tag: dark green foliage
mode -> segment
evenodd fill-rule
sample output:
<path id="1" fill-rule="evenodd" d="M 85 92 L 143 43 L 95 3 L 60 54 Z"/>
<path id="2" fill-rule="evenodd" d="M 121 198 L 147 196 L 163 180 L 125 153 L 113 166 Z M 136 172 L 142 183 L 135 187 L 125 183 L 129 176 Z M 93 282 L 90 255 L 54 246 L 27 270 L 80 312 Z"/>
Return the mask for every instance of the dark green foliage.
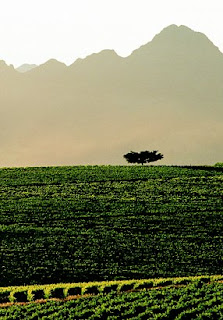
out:
<path id="1" fill-rule="evenodd" d="M 198 279 L 194 284 L 195 287 L 200 288 L 205 284 L 209 282 L 210 280 L 210 278 L 206 277 L 202 277 Z"/>
<path id="2" fill-rule="evenodd" d="M 3 291 L 5 292 L 0 292 L 0 303 L 5 303 L 10 302 L 9 295 L 10 295 L 10 291 Z"/>
<path id="3" fill-rule="evenodd" d="M 81 295 L 82 292 L 82 288 L 80 287 L 72 287 L 68 289 L 67 295 L 70 296 L 77 295 Z"/>
<path id="4" fill-rule="evenodd" d="M 153 287 L 154 285 L 152 281 L 148 282 L 145 282 L 141 283 L 136 286 L 136 289 L 149 289 Z"/>
<path id="5" fill-rule="evenodd" d="M 56 298 L 63 299 L 65 297 L 64 294 L 64 289 L 62 288 L 52 288 L 49 295 L 50 298 Z"/>
<path id="6" fill-rule="evenodd" d="M 205 284 L 199 289 L 192 284 L 182 287 L 177 288 L 169 287 L 159 289 L 135 292 L 124 292 L 120 294 L 111 293 L 106 295 L 100 294 L 65 302 L 58 302 L 52 301 L 42 304 L 31 303 L 23 306 L 17 305 L 5 308 L 0 308 L 0 319 L 24 319 L 28 320 L 39 319 L 49 320 L 58 319 L 92 319 L 135 319 L 166 320 L 183 319 L 187 320 L 192 319 L 207 320 L 205 319 L 218 320 L 223 320 L 223 302 L 222 298 L 223 292 L 223 283 L 217 283 Z"/>
<path id="7" fill-rule="evenodd" d="M 0 170 L 0 286 L 84 281 L 136 279 L 207 274 L 222 274 L 223 238 L 223 216 L 222 179 L 223 167 L 192 167 L 100 166 L 81 167 L 21 168 Z"/>
<path id="8" fill-rule="evenodd" d="M 146 163 L 155 162 L 153 161 L 161 160 L 163 157 L 164 156 L 160 153 L 156 153 L 159 151 L 142 151 L 138 153 L 138 152 L 131 151 L 123 156 L 126 160 L 127 162 L 131 163 L 135 163 L 142 164 L 142 165 Z"/>
<path id="9" fill-rule="evenodd" d="M 157 286 L 168 286 L 173 284 L 173 281 L 171 280 L 164 280 L 159 282 L 158 281 Z"/>
<path id="10" fill-rule="evenodd" d="M 99 294 L 100 291 L 98 286 L 94 285 L 88 287 L 86 287 L 84 293 L 85 294 Z"/>
<path id="11" fill-rule="evenodd" d="M 22 291 L 14 292 L 13 296 L 14 296 L 16 302 L 27 302 L 28 300 L 28 292 L 26 290 Z"/>
<path id="12" fill-rule="evenodd" d="M 176 285 L 186 285 L 190 283 L 191 283 L 191 279 L 181 279 L 174 282 Z"/>
<path id="13" fill-rule="evenodd" d="M 120 288 L 120 292 L 128 291 L 133 289 L 135 284 L 136 283 L 133 283 L 129 284 L 123 284 Z"/>
<path id="14" fill-rule="evenodd" d="M 36 300 L 43 299 L 45 298 L 45 294 L 44 290 L 40 289 L 36 290 L 33 290 L 32 293 L 34 302 Z"/>
<path id="15" fill-rule="evenodd" d="M 199 278 L 199 281 L 205 283 L 209 283 L 210 281 L 210 277 L 206 276 L 208 277 L 203 277 Z"/>
<path id="16" fill-rule="evenodd" d="M 223 162 L 219 162 L 214 165 L 217 167 L 223 167 Z"/>
<path id="17" fill-rule="evenodd" d="M 112 291 L 116 292 L 118 287 L 118 285 L 114 284 L 113 285 L 105 286 L 103 289 L 103 293 L 106 294 L 113 292 Z"/>

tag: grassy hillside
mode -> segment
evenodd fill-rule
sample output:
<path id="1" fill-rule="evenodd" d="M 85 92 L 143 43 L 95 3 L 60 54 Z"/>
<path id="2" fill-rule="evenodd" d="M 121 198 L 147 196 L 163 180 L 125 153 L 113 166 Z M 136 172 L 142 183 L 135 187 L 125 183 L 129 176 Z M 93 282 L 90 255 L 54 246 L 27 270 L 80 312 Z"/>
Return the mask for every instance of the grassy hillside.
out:
<path id="1" fill-rule="evenodd" d="M 81 297 L 72 297 L 72 300 L 54 301 L 48 301 L 44 303 L 36 303 L 32 302 L 28 304 L 17 304 L 0 308 L 0 318 L 9 320 L 12 319 L 24 319 L 28 320 L 39 319 L 93 319 L 152 319 L 169 320 L 176 319 L 180 320 L 197 319 L 203 320 L 210 319 L 223 319 L 223 304 L 222 300 L 223 288 L 223 284 L 218 277 L 204 278 L 167 279 L 153 280 L 149 282 L 142 282 L 138 281 L 125 283 L 123 282 L 117 283 L 119 289 L 105 293 L 105 288 L 111 288 L 111 283 L 96 284 L 89 287 L 85 287 L 85 292 L 91 288 L 101 287 L 101 291 L 94 295 L 85 295 Z M 68 290 L 73 285 L 67 285 Z M 51 294 L 56 292 L 55 287 Z M 151 285 L 146 287 L 146 283 Z M 60 289 L 64 286 L 60 284 Z"/>
<path id="2" fill-rule="evenodd" d="M 223 222 L 223 207 L 222 190 L 223 169 L 215 167 L 159 167 L 115 166 L 81 166 L 77 167 L 62 167 L 0 169 L 0 236 L 1 240 L 0 249 L 0 286 L 14 285 L 103 280 L 130 279 L 208 274 L 222 274 L 223 238 L 222 232 Z"/>

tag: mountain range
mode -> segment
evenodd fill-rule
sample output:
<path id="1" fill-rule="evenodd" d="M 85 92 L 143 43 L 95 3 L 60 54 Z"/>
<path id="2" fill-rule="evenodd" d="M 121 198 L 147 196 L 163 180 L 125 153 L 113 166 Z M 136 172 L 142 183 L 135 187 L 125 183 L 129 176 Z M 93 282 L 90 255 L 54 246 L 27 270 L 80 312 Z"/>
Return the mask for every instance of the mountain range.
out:
<path id="1" fill-rule="evenodd" d="M 1 149 L 0 166 L 37 166 L 91 164 L 126 164 L 122 156 L 129 151 L 156 150 L 164 154 L 164 159 L 156 164 L 212 164 L 223 160 L 223 150 L 222 146 L 223 136 L 223 54 L 204 34 L 196 32 L 185 26 L 170 25 L 155 36 L 152 41 L 133 51 L 131 55 L 125 58 L 118 56 L 114 50 L 106 50 L 75 61 L 70 67 L 54 59 L 52 59 L 39 66 L 27 66 L 21 70 L 17 70 L 12 66 L 8 66 L 4 61 L 0 61 L 0 113 L 0 145 Z"/>

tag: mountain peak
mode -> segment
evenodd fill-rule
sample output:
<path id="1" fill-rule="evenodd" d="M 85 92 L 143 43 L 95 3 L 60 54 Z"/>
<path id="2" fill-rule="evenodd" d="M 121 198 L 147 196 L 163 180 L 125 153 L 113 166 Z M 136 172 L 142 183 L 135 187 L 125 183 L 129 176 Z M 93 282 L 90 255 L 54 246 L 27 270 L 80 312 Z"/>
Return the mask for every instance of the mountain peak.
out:
<path id="1" fill-rule="evenodd" d="M 117 56 L 117 52 L 116 54 L 115 50 L 111 49 L 105 49 L 97 53 L 93 53 L 87 56 L 85 59 L 90 58 L 97 58 L 106 57 L 111 56 L 109 57 L 116 56 Z"/>
<path id="2" fill-rule="evenodd" d="M 97 53 L 93 53 L 89 55 L 83 59 L 77 59 L 74 63 L 69 66 L 70 70 L 80 68 L 84 69 L 91 72 L 96 71 L 100 71 L 111 68 L 111 66 L 116 65 L 117 61 L 120 61 L 121 58 L 114 50 L 106 49 Z"/>
<path id="3" fill-rule="evenodd" d="M 180 25 L 172 24 L 164 28 L 161 32 L 168 32 L 179 31 L 196 32 L 194 31 L 190 28 L 184 25 Z"/>
<path id="4" fill-rule="evenodd" d="M 49 76 L 57 74 L 64 71 L 67 67 L 66 64 L 59 61 L 55 59 L 50 59 L 44 63 L 32 69 L 29 73 L 40 74 L 46 74 Z"/>
<path id="5" fill-rule="evenodd" d="M 102 61 L 104 59 L 110 59 L 119 57 L 115 51 L 116 50 L 109 49 L 105 49 L 97 53 L 93 53 L 89 55 L 84 58 L 79 58 L 72 64 L 70 66 L 76 65 L 87 61 L 93 62 L 91 61 Z"/>
<path id="6" fill-rule="evenodd" d="M 7 65 L 5 61 L 4 60 L 0 60 L 0 69 L 1 71 L 8 70 L 9 69 L 14 70 L 14 69 L 13 65 Z"/>
<path id="7" fill-rule="evenodd" d="M 172 24 L 165 28 L 153 38 L 151 42 L 148 43 L 133 51 L 132 55 L 134 56 L 139 54 L 149 55 L 147 54 L 161 55 L 181 53 L 185 52 L 184 53 L 189 56 L 198 55 L 202 58 L 202 55 L 208 55 L 215 54 L 222 58 L 222 55 L 220 51 L 209 39 L 206 35 L 200 32 L 195 31 L 184 25 L 179 26 Z"/>
<path id="8" fill-rule="evenodd" d="M 37 65 L 35 64 L 24 64 L 15 69 L 19 72 L 22 73 L 23 73 L 27 72 L 37 67 Z"/>
<path id="9" fill-rule="evenodd" d="M 59 61 L 55 59 L 49 59 L 49 60 L 45 62 L 45 63 L 40 66 L 43 66 L 49 68 L 65 68 L 66 66 L 66 64 Z"/>
<path id="10" fill-rule="evenodd" d="M 189 37 L 195 37 L 193 36 L 201 37 L 207 39 L 208 39 L 204 34 L 193 30 L 188 27 L 184 25 L 180 25 L 178 26 L 174 24 L 173 24 L 171 25 L 170 25 L 165 28 L 153 38 L 153 40 L 161 38 L 162 42 L 166 37 L 168 38 L 167 40 L 169 41 L 177 39 L 182 38 L 185 40 Z"/>
<path id="11" fill-rule="evenodd" d="M 202 47 L 211 46 L 217 48 L 206 35 L 200 32 L 193 30 L 190 28 L 184 25 L 180 25 L 178 26 L 174 24 L 171 25 L 165 28 L 158 34 L 153 38 L 152 42 L 161 42 L 164 44 L 168 42 L 171 46 L 173 42 L 175 44 L 180 44 L 185 46 L 190 45 L 198 46 Z"/>

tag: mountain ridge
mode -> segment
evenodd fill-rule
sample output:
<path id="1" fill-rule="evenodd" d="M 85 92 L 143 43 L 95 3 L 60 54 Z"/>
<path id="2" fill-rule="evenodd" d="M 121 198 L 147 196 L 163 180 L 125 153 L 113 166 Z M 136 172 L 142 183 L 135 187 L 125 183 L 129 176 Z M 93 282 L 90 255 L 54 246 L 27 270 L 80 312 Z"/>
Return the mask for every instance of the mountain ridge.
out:
<path id="1" fill-rule="evenodd" d="M 77 58 L 74 62 L 67 66 L 67 68 L 69 68 L 86 60 L 94 58 L 94 59 L 107 53 L 107 54 L 111 54 L 120 58 L 124 60 L 130 58 L 134 53 L 151 44 L 152 43 L 154 44 L 159 39 L 164 37 L 164 35 L 168 35 L 168 41 L 172 39 L 173 33 L 178 36 L 183 33 L 188 36 L 189 35 L 193 35 L 197 37 L 198 36 L 213 45 L 213 47 L 221 54 L 219 55 L 223 55 L 223 54 L 220 50 L 206 35 L 201 32 L 195 31 L 188 27 L 184 25 L 179 25 L 178 27 L 175 23 L 166 27 L 153 37 L 152 40 L 142 45 L 135 49 L 126 57 L 119 56 L 117 52 L 113 49 L 104 49 L 96 53 L 92 53 L 88 54 L 85 58 Z M 35 68 L 46 66 L 52 61 L 56 62 L 61 65 L 66 65 L 65 63 L 54 58 L 52 58 L 39 65 L 31 64 L 24 64 L 25 67 L 26 66 L 35 66 Z M 18 69 L 24 65 L 14 69 L 16 70 Z"/>
<path id="2" fill-rule="evenodd" d="M 0 166 L 35 165 L 102 164 L 125 163 L 121 156 L 129 150 L 159 149 L 164 155 L 163 164 L 208 164 L 222 161 L 222 152 L 221 143 L 223 136 L 222 128 L 223 106 L 223 55 L 206 36 L 196 32 L 187 27 L 170 25 L 154 37 L 152 41 L 133 51 L 131 55 L 125 58 L 121 57 L 113 50 L 106 50 L 90 55 L 84 59 L 79 59 L 69 66 L 54 59 L 50 59 L 45 63 L 23 74 L 10 67 L 6 67 L 10 74 L 7 78 L 0 70 L 2 90 L 0 94 L 0 106 L 3 116 L 0 120 L 3 152 L 0 161 Z"/>

